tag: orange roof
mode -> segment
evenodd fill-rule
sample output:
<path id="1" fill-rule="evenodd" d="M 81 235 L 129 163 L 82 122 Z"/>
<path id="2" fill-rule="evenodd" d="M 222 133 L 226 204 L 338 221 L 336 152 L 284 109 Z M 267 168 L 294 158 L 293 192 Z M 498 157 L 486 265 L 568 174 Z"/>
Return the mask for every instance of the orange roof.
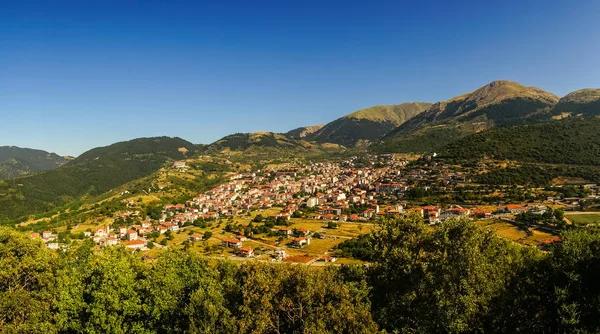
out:
<path id="1" fill-rule="evenodd" d="M 127 241 L 123 242 L 123 245 L 129 246 L 130 245 L 141 245 L 145 243 L 143 240 L 130 240 L 132 241 Z"/>

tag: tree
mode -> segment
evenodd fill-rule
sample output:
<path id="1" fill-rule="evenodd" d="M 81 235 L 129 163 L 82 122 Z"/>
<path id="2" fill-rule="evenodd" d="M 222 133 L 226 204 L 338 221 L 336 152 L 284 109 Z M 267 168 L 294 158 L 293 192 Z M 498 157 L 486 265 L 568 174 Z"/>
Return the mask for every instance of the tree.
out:
<path id="1" fill-rule="evenodd" d="M 62 330 L 93 333 L 115 333 L 138 332 L 142 331 L 144 327 L 143 312 L 143 284 L 131 284 L 145 273 L 145 266 L 139 257 L 124 248 L 116 247 L 107 247 L 97 254 L 93 254 L 83 261 L 74 258 L 71 265 L 59 276 L 62 288 L 57 307 L 59 322 Z"/>
<path id="2" fill-rule="evenodd" d="M 377 326 L 374 322 L 369 311 L 368 290 L 365 285 L 355 285 L 351 287 L 345 284 L 335 268 L 316 270 L 303 266 L 281 265 L 277 266 L 254 263 L 243 264 L 236 279 L 241 289 L 239 300 L 243 303 L 239 308 L 238 326 L 242 332 L 268 333 L 327 333 L 331 332 L 352 333 L 373 333 L 377 331 Z"/>
<path id="3" fill-rule="evenodd" d="M 424 229 L 424 225 L 421 218 L 417 216 L 383 221 L 381 230 L 373 234 L 373 256 L 374 262 L 371 280 L 373 287 L 373 300 L 376 316 L 382 326 L 390 331 L 397 330 L 420 332 L 472 332 L 485 331 L 487 311 L 494 300 L 504 293 L 508 283 L 525 262 L 523 260 L 529 250 L 514 246 L 507 241 L 499 238 L 490 231 L 483 231 L 467 220 L 449 220 L 431 232 Z"/>
<path id="4" fill-rule="evenodd" d="M 55 295 L 60 290 L 56 278 L 57 272 L 62 268 L 57 255 L 45 248 L 41 240 L 32 240 L 23 234 L 16 232 L 4 227 L 0 227 L 0 327 L 2 331 L 19 333 L 40 333 L 56 331 L 51 321 L 53 317 L 51 307 Z"/>

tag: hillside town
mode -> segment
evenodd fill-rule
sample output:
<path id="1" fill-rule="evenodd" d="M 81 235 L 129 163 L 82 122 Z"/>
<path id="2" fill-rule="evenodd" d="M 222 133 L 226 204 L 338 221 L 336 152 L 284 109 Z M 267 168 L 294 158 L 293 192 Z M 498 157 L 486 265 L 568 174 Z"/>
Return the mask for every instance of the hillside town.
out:
<path id="1" fill-rule="evenodd" d="M 410 163 L 406 160 L 389 155 L 375 156 L 360 159 L 353 157 L 337 161 L 311 163 L 305 166 L 286 165 L 247 173 L 229 173 L 226 182 L 190 199 L 185 202 L 165 205 L 156 219 L 137 219 L 137 212 L 129 210 L 121 213 L 117 221 L 126 222 L 129 217 L 130 225 L 104 226 L 84 233 L 86 238 L 90 238 L 99 246 L 122 245 L 132 250 L 148 250 L 149 238 L 178 232 L 182 228 L 200 222 L 231 220 L 235 218 L 247 218 L 251 212 L 270 212 L 267 216 L 259 215 L 263 220 L 272 222 L 267 229 L 269 233 L 293 238 L 288 247 L 300 249 L 310 244 L 315 232 L 305 228 L 288 227 L 291 217 L 314 221 L 323 221 L 323 224 L 372 223 L 382 219 L 414 214 L 423 218 L 427 224 L 434 225 L 455 217 L 467 217 L 473 219 L 502 219 L 513 221 L 516 216 L 526 213 L 541 217 L 551 205 L 575 206 L 581 200 L 597 200 L 599 188 L 595 185 L 586 185 L 586 198 L 551 196 L 536 201 L 522 202 L 483 203 L 475 201 L 466 205 L 448 202 L 445 195 L 459 192 L 490 193 L 489 189 L 471 184 L 467 173 L 457 167 L 435 163 L 430 156 L 424 156 L 420 164 Z M 254 233 L 239 230 L 232 236 L 223 237 L 220 243 L 222 247 L 232 249 L 238 257 L 255 257 L 254 249 L 245 246 L 245 242 L 252 239 Z M 35 232 L 31 237 L 44 239 L 49 248 L 56 249 L 61 247 L 57 241 L 57 236 L 50 231 L 44 231 L 41 235 Z M 419 200 L 419 192 L 429 193 L 441 194 L 438 204 Z M 170 167 L 181 172 L 188 170 L 184 162 L 173 162 Z M 188 237 L 191 243 L 205 239 L 201 233 L 194 233 Z M 279 249 L 273 256 L 279 260 L 286 256 L 285 250 Z M 508 193 L 508 189 L 496 190 Z"/>

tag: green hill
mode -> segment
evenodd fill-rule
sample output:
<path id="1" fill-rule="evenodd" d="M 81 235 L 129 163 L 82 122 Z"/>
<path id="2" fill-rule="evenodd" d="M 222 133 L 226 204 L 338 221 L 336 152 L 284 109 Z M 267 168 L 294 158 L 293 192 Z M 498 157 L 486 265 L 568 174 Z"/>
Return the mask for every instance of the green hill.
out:
<path id="1" fill-rule="evenodd" d="M 556 116 L 560 116 L 564 117 L 569 116 L 591 116 L 600 115 L 600 89 L 582 89 L 571 93 L 560 99 L 559 101 L 552 110 L 552 114 Z"/>
<path id="2" fill-rule="evenodd" d="M 404 123 L 385 136 L 381 142 L 373 145 L 371 149 L 377 152 L 426 152 L 436 150 L 458 138 L 485 130 L 490 128 L 520 124 L 533 123 L 549 117 L 551 107 L 559 101 L 558 97 L 539 88 L 523 86 L 515 82 L 502 80 L 495 81 L 472 92 L 433 105 L 427 110 Z"/>
<path id="3" fill-rule="evenodd" d="M 600 165 L 600 118 L 588 118 L 586 119 L 569 119 L 530 125 L 524 125 L 494 129 L 462 138 L 444 147 L 440 152 L 441 157 L 459 160 L 471 160 L 485 158 L 507 160 L 514 160 L 524 162 L 551 163 L 585 165 Z"/>
<path id="4" fill-rule="evenodd" d="M 300 127 L 287 132 L 284 135 L 294 138 L 299 139 L 303 139 L 311 135 L 322 128 L 325 125 L 316 125 L 314 126 L 310 126 Z"/>
<path id="5" fill-rule="evenodd" d="M 364 142 L 369 142 L 377 140 L 393 129 L 427 109 L 432 104 L 420 102 L 406 103 L 396 105 L 388 105 L 376 106 L 360 110 L 333 121 L 327 124 L 322 128 L 311 135 L 307 136 L 307 140 L 313 140 L 322 143 L 336 143 L 347 147 L 351 147 Z"/>
<path id="6" fill-rule="evenodd" d="M 55 207 L 63 205 L 77 198 L 87 195 L 97 195 L 130 181 L 148 175 L 162 167 L 168 159 L 182 159 L 194 152 L 196 146 L 180 138 L 156 137 L 154 138 L 140 138 L 90 150 L 71 162 L 57 169 L 28 176 L 0 181 L 0 220 L 19 217 L 34 213 L 48 211 Z"/>
<path id="7" fill-rule="evenodd" d="M 231 135 L 225 137 L 208 146 L 206 152 L 218 152 L 223 153 L 242 152 L 250 155 L 276 155 L 287 156 L 299 154 L 319 154 L 331 151 L 337 151 L 341 149 L 340 145 L 327 143 L 321 144 L 293 138 L 282 134 L 267 132 L 259 132 L 255 133 L 238 133 Z"/>
<path id="8" fill-rule="evenodd" d="M 68 162 L 70 160 L 54 153 L 45 152 L 47 151 L 11 146 L 0 146 L 0 179 L 3 179 L 20 176 L 36 172 L 55 169 Z"/>

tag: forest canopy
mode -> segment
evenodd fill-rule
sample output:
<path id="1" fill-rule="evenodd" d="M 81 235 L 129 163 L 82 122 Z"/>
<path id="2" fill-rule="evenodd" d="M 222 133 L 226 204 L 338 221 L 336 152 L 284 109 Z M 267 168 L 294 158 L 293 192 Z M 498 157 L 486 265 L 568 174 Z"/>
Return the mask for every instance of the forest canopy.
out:
<path id="1" fill-rule="evenodd" d="M 297 265 L 248 262 L 241 265 L 226 261 L 214 263 L 199 255 L 181 250 L 170 250 L 149 261 L 121 247 L 96 248 L 88 240 L 66 251 L 50 251 L 39 241 L 8 228 L 0 228 L 0 326 L 2 332 L 27 333 L 362 333 L 389 332 L 417 333 L 430 332 L 517 332 L 536 333 L 559 332 L 597 332 L 600 328 L 600 292 L 596 278 L 600 276 L 600 232 L 593 229 L 581 229 L 568 232 L 545 253 L 504 240 L 490 231 L 479 229 L 469 220 L 450 220 L 433 229 L 427 228 L 420 217 L 412 216 L 382 222 L 380 230 L 360 239 L 372 248 L 370 266 L 331 266 L 320 268 Z"/>

